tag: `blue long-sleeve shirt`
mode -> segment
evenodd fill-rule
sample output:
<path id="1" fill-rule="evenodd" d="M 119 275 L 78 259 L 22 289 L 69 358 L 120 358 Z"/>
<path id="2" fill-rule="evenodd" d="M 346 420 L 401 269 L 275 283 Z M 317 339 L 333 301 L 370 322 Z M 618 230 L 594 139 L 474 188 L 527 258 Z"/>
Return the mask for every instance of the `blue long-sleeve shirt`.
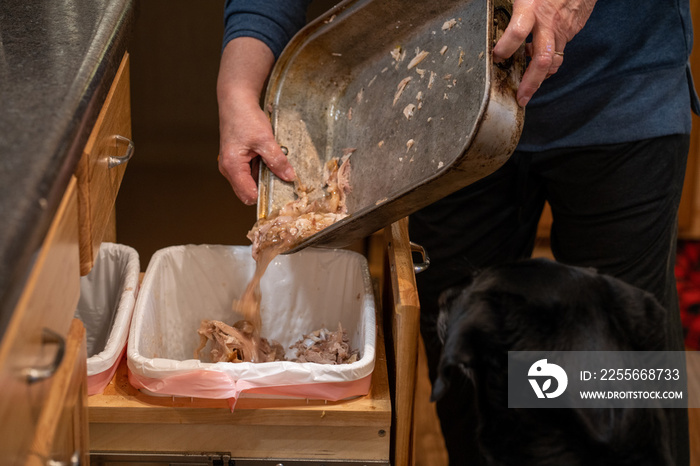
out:
<path id="1" fill-rule="evenodd" d="M 518 149 L 532 151 L 556 148 L 619 143 L 673 134 L 689 134 L 691 127 L 690 107 L 697 112 L 700 104 L 692 84 L 688 59 L 692 45 L 692 29 L 688 0 L 600 0 L 596 5 L 585 27 L 566 47 L 563 65 L 556 74 L 545 81 L 527 106 L 525 124 Z M 233 38 L 243 36 L 254 37 L 266 43 L 277 57 L 294 34 L 305 24 L 306 9 L 311 0 L 226 0 L 224 46 Z"/>
<path id="2" fill-rule="evenodd" d="M 224 18 L 224 30 L 223 47 L 232 39 L 239 37 L 253 37 L 262 41 L 273 51 L 275 58 L 279 57 L 283 49 L 289 41 L 306 23 L 306 10 L 311 0 L 227 0 L 225 5 Z"/>

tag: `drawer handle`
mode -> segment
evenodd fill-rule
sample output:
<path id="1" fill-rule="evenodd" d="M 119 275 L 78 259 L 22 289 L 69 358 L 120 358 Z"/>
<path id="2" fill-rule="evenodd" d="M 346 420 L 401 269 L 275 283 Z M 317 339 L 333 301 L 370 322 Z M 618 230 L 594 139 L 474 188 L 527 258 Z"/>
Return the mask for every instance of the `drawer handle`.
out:
<path id="1" fill-rule="evenodd" d="M 28 368 L 23 371 L 23 374 L 29 384 L 44 380 L 52 376 L 56 371 L 60 365 L 63 359 L 65 351 L 65 339 L 57 333 L 45 327 L 42 332 L 42 345 L 55 344 L 58 346 L 53 362 L 46 366 L 39 368 Z"/>
<path id="2" fill-rule="evenodd" d="M 428 268 L 430 264 L 430 260 L 424 247 L 420 245 L 413 242 L 409 242 L 410 247 L 412 252 L 416 252 L 422 255 L 422 262 L 416 263 L 414 261 L 414 273 L 418 274 L 424 271 Z"/>
<path id="3" fill-rule="evenodd" d="M 127 148 L 125 154 L 121 156 L 109 156 L 108 161 L 108 167 L 111 168 L 121 165 L 129 161 L 133 155 L 135 148 L 133 141 L 126 137 L 119 135 L 115 135 L 116 145 L 120 142 L 127 144 Z"/>

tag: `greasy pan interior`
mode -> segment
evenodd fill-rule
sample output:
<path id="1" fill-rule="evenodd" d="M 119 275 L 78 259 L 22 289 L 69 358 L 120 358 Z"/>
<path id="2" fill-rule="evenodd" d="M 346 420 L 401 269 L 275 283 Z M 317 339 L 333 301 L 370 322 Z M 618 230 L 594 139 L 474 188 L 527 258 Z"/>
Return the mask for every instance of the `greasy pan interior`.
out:
<path id="1" fill-rule="evenodd" d="M 283 52 L 274 69 L 268 85 L 265 102 L 278 143 L 287 148 L 289 158 L 301 182 L 322 192 L 322 168 L 326 160 L 352 151 L 350 185 L 347 203 L 349 216 L 303 242 L 291 252 L 310 245 L 336 247 L 345 246 L 497 170 L 515 149 L 522 128 L 523 112 L 514 99 L 525 59 L 521 50 L 505 66 L 492 63 L 491 52 L 494 41 L 510 17 L 511 5 L 508 0 L 441 0 L 423 3 L 395 0 L 349 0 L 343 2 L 299 32 Z M 259 218 L 266 217 L 295 197 L 293 185 L 281 181 L 263 166 L 260 173 Z M 413 58 L 424 55 L 417 65 Z"/>

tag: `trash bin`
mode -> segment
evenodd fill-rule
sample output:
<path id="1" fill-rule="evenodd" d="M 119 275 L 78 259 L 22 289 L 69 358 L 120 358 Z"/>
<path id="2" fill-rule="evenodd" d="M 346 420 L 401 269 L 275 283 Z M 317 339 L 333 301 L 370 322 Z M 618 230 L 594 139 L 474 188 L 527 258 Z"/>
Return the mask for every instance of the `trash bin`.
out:
<path id="1" fill-rule="evenodd" d="M 127 353 L 129 379 L 132 385 L 151 394 L 206 398 L 229 399 L 232 407 L 239 396 L 264 396 L 338 400 L 368 393 L 375 357 L 375 303 L 367 261 L 361 254 L 344 250 L 307 249 L 296 254 L 277 256 L 270 264 L 261 282 L 262 337 L 278 341 L 287 351 L 287 360 L 296 355 L 289 347 L 304 335 L 323 327 L 334 330 L 341 324 L 349 336 L 351 348 L 359 350 L 359 359 L 353 363 L 333 365 L 284 361 L 259 363 L 203 362 L 193 356 L 201 340 L 197 332 L 203 319 L 218 320 L 232 324 L 243 317 L 232 311 L 233 300 L 241 297 L 255 269 L 250 246 L 186 245 L 161 249 L 154 254 L 145 273 L 133 317 Z"/>
<path id="2" fill-rule="evenodd" d="M 126 347 L 128 333 L 138 290 L 140 267 L 138 253 L 132 248 L 121 244 L 103 243 L 100 248 L 98 257 L 90 273 L 81 278 L 81 293 L 75 316 L 83 322 L 86 330 L 87 349 L 88 395 L 101 394 L 112 379 Z"/>

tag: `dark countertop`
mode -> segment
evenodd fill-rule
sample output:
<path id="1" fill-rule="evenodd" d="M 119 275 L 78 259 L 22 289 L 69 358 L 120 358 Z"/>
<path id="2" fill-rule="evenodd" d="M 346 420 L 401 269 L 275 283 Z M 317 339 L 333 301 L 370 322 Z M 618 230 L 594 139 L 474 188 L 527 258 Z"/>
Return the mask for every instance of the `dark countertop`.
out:
<path id="1" fill-rule="evenodd" d="M 35 258 L 79 159 L 125 50 L 133 18 L 133 0 L 4 0 L 0 13 L 0 337 L 3 335 Z"/>

